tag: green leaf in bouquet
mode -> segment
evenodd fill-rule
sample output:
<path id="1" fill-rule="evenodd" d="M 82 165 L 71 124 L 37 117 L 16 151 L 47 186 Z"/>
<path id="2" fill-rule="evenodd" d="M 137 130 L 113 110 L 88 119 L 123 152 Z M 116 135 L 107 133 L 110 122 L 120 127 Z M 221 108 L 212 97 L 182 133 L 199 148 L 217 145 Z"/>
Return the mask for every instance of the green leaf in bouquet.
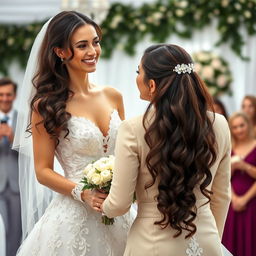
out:
<path id="1" fill-rule="evenodd" d="M 102 223 L 106 225 L 113 225 L 115 221 L 114 218 L 109 218 L 105 215 L 102 215 Z"/>

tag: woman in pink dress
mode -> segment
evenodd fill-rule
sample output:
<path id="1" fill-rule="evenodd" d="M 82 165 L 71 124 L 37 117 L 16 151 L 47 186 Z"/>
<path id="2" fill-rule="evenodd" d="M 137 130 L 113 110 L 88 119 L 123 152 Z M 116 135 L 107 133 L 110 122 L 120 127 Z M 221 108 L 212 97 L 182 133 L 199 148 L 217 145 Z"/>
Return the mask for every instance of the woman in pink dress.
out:
<path id="1" fill-rule="evenodd" d="M 228 215 L 225 226 L 223 237 L 223 243 L 230 251 L 235 256 L 256 256 L 256 250 L 256 185 L 256 141 L 253 134 L 253 128 L 248 117 L 242 113 L 235 113 L 230 117 L 229 122 L 232 138 L 233 148 L 232 153 L 231 168 L 232 176 L 231 180 L 232 186 L 232 199 Z"/>

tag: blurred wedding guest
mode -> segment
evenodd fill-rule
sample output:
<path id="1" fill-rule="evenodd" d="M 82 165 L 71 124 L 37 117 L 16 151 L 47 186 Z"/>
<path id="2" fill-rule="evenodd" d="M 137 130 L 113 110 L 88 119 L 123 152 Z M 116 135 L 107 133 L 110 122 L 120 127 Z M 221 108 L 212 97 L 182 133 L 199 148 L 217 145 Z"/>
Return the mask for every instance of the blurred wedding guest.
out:
<path id="1" fill-rule="evenodd" d="M 6 235 L 6 255 L 11 256 L 15 255 L 20 243 L 21 235 L 21 216 L 19 187 L 18 176 L 18 155 L 17 151 L 12 150 L 11 147 L 13 141 L 17 115 L 17 111 L 13 109 L 13 103 L 16 97 L 16 92 L 17 86 L 11 79 L 3 78 L 0 81 L 0 214 L 1 214 L 5 225 Z"/>
<path id="2" fill-rule="evenodd" d="M 218 113 L 222 115 L 227 119 L 228 119 L 227 112 L 225 107 L 223 103 L 220 99 L 216 98 L 213 98 L 213 108 L 216 114 L 217 113 Z"/>
<path id="3" fill-rule="evenodd" d="M 235 113 L 230 117 L 229 122 L 232 138 L 232 148 L 231 171 L 232 179 L 231 177 L 232 189 L 232 200 L 224 230 L 223 243 L 230 251 L 235 256 L 256 256 L 256 199 L 255 193 L 256 171 L 256 141 L 254 138 L 252 126 L 248 117 L 245 113 Z"/>
<path id="4" fill-rule="evenodd" d="M 247 95 L 243 98 L 241 108 L 243 112 L 247 114 L 253 126 L 254 134 L 255 138 L 256 136 L 256 97 L 252 95 Z"/>

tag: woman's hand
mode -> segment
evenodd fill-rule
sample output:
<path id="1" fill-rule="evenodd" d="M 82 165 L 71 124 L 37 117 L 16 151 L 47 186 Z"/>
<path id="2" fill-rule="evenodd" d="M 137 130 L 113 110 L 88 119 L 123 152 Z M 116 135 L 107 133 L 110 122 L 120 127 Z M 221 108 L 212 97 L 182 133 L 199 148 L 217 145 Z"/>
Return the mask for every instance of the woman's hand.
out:
<path id="1" fill-rule="evenodd" d="M 231 164 L 231 168 L 232 172 L 235 170 L 239 169 L 240 170 L 246 170 L 247 164 L 247 163 L 242 160 L 234 162 Z"/>
<path id="2" fill-rule="evenodd" d="M 239 196 L 235 195 L 237 196 L 232 196 L 232 206 L 234 210 L 235 211 L 239 212 L 245 210 L 246 208 L 247 201 L 243 196 Z"/>
<path id="3" fill-rule="evenodd" d="M 256 177 L 256 167 L 242 160 L 238 161 L 231 163 L 231 171 L 233 176 L 234 171 L 238 169 L 244 171 L 250 176 L 255 179 Z"/>
<path id="4" fill-rule="evenodd" d="M 9 142 L 12 142 L 14 137 L 13 131 L 11 127 L 7 124 L 0 124 L 0 141 L 4 136 L 7 137 Z"/>
<path id="5" fill-rule="evenodd" d="M 94 189 L 92 190 L 84 190 L 81 195 L 83 201 L 84 201 L 93 209 L 98 212 L 102 212 L 101 207 L 101 206 L 105 199 L 108 195 L 109 194 L 104 193 L 101 191 Z"/>

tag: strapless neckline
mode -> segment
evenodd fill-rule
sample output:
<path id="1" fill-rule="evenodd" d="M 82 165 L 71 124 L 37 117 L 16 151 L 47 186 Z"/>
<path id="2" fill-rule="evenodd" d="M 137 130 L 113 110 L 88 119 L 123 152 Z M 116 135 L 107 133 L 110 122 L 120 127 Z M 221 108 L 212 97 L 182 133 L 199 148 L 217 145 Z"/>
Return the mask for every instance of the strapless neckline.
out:
<path id="1" fill-rule="evenodd" d="M 118 111 L 115 109 L 113 109 L 110 115 L 108 127 L 107 133 L 105 136 L 104 134 L 100 128 L 91 120 L 85 117 L 81 116 L 71 115 L 71 117 L 69 121 L 73 119 L 80 120 L 88 124 L 88 123 L 98 130 L 98 131 L 101 135 L 103 138 L 107 138 L 109 136 L 111 128 L 112 123 L 114 119 L 113 117 L 114 115 L 118 115 Z"/>

